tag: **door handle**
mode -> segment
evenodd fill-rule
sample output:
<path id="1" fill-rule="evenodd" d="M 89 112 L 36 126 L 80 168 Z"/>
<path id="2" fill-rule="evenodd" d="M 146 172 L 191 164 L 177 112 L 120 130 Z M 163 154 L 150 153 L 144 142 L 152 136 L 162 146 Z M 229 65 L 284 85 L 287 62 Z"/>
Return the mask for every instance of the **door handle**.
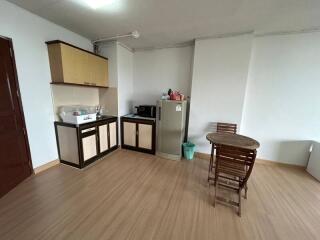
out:
<path id="1" fill-rule="evenodd" d="M 159 107 L 159 121 L 161 121 L 161 107 Z"/>

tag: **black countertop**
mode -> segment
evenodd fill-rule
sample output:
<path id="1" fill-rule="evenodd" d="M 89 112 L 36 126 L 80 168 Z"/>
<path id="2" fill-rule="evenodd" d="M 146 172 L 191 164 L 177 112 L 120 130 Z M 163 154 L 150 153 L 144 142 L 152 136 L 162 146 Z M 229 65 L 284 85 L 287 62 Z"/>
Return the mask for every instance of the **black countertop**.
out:
<path id="1" fill-rule="evenodd" d="M 125 118 L 138 119 L 147 120 L 156 121 L 156 118 L 144 117 L 134 114 L 128 114 L 121 117 Z"/>

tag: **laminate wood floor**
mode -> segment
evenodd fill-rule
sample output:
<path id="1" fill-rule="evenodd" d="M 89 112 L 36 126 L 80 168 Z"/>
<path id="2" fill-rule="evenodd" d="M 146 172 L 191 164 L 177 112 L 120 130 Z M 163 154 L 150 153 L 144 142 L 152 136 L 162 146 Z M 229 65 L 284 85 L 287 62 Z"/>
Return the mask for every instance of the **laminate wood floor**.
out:
<path id="1" fill-rule="evenodd" d="M 89 168 L 81 171 L 64 165 L 59 165 L 28 179 L 0 200 L 0 239 L 105 239 L 199 239 L 203 240 L 208 239 L 287 239 L 291 240 L 320 239 L 320 184 L 301 169 L 290 167 L 261 164 L 256 163 L 249 184 L 248 200 L 243 200 L 243 210 L 241 219 L 236 213 L 235 209 L 219 204 L 214 209 L 206 180 L 208 161 L 200 159 L 177 162 L 166 160 L 150 155 L 123 150 L 119 150 Z"/>

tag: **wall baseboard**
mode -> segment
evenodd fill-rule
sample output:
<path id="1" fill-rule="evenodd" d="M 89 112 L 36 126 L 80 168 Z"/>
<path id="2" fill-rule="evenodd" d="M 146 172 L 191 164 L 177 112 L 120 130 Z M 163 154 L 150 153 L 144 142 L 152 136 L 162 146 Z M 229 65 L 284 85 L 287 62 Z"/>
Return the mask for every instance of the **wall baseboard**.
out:
<path id="1" fill-rule="evenodd" d="M 60 161 L 58 160 L 54 160 L 50 162 L 49 162 L 34 169 L 34 173 L 37 174 L 38 174 L 49 169 L 50 168 L 60 164 Z"/>
<path id="2" fill-rule="evenodd" d="M 259 164 L 271 165 L 276 166 L 274 165 L 280 166 L 291 167 L 295 168 L 306 169 L 306 167 L 304 166 L 294 164 L 279 162 L 270 160 L 260 159 L 256 159 L 256 162 Z"/>
<path id="3" fill-rule="evenodd" d="M 205 153 L 195 152 L 195 157 L 202 159 L 209 160 L 210 160 L 210 154 Z"/>
<path id="4" fill-rule="evenodd" d="M 256 159 L 256 163 L 261 164 L 277 166 L 281 166 L 292 167 L 302 169 L 306 169 L 306 167 L 304 166 L 292 164 L 279 162 L 274 161 L 270 160 L 260 159 Z M 205 153 L 195 152 L 195 157 L 207 160 L 210 160 L 210 154 Z"/>

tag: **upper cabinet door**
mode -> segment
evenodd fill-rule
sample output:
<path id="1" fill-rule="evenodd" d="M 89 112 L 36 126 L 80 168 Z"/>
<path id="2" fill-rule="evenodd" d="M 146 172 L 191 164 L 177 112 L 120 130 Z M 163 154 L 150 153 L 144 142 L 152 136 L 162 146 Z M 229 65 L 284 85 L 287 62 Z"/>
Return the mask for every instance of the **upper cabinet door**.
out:
<path id="1" fill-rule="evenodd" d="M 71 46 L 62 42 L 58 42 L 54 41 L 53 43 L 48 42 L 48 48 L 51 72 L 52 82 L 67 83 L 85 85 L 104 87 L 108 87 L 108 59 L 94 54 L 78 48 L 71 45 Z"/>
<path id="2" fill-rule="evenodd" d="M 106 87 L 108 86 L 108 61 L 102 58 L 97 57 L 93 55 L 89 55 L 89 59 L 90 79 L 89 81 L 92 85 Z"/>
<path id="3" fill-rule="evenodd" d="M 60 44 L 61 48 L 62 65 L 64 82 L 68 83 L 85 84 L 90 84 L 90 71 L 89 62 L 90 64 L 89 54 L 78 49 L 68 46 L 69 45 Z"/>

